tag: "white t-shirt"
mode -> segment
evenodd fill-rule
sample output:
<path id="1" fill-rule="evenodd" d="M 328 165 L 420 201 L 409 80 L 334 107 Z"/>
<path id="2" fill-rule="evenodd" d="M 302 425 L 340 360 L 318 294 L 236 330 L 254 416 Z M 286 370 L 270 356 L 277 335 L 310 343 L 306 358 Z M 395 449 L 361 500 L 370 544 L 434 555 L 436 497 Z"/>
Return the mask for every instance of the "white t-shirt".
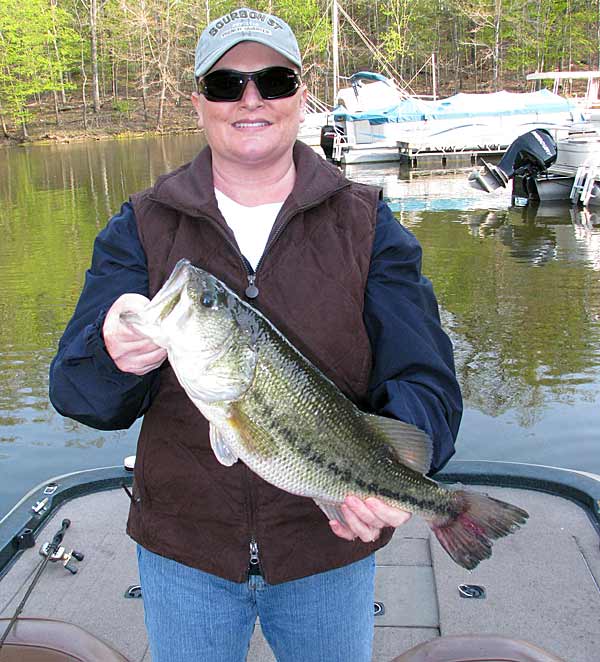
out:
<path id="1" fill-rule="evenodd" d="M 247 206 L 239 204 L 215 188 L 215 194 L 218 206 L 225 220 L 234 233 L 236 240 L 241 251 L 255 270 L 263 253 L 270 233 L 283 202 L 271 203 L 254 206 Z"/>

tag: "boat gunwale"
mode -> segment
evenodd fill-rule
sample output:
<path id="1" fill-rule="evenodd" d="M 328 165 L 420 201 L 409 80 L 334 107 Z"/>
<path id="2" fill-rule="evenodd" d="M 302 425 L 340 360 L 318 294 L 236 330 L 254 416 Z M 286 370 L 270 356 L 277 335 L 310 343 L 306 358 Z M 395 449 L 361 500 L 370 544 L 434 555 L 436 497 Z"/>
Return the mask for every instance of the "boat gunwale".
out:
<path id="1" fill-rule="evenodd" d="M 435 475 L 436 480 L 445 483 L 502 487 L 517 489 L 527 489 L 565 498 L 576 503 L 585 510 L 596 532 L 600 538 L 600 476 L 583 471 L 542 465 L 512 462 L 471 460 L 452 460 L 442 471 Z M 58 508 L 68 501 L 94 493 L 131 486 L 134 474 L 120 465 L 79 471 L 52 478 L 29 491 L 0 521 L 0 579 L 4 576 L 24 551 L 18 547 L 18 539 L 28 528 L 35 539 Z M 44 488 L 53 483 L 59 484 L 56 490 L 52 495 L 44 495 Z M 31 508 L 45 498 L 49 500 L 37 514 Z"/>

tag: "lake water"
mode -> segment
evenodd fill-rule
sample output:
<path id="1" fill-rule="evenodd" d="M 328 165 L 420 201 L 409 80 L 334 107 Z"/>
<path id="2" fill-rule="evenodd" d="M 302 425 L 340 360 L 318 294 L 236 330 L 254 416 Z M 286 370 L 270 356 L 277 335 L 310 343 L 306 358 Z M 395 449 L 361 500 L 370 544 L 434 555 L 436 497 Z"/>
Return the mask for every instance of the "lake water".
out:
<path id="1" fill-rule="evenodd" d="M 446 328 L 453 340 L 466 409 L 457 445 L 457 458 L 521 461 L 600 472 L 600 220 L 593 214 L 568 208 L 542 210 L 512 209 L 507 193 L 490 196 L 469 189 L 465 172 L 402 172 L 396 167 L 354 167 L 346 173 L 354 179 L 381 185 L 399 219 L 416 234 L 424 248 L 424 271 L 434 283 Z M 187 135 L 3 149 L 0 159 L 0 518 L 31 488 L 50 477 L 82 469 L 120 464 L 124 456 L 134 453 L 137 430 L 110 432 L 93 430 L 56 414 L 47 398 L 48 367 L 79 294 L 96 234 L 131 192 L 150 186 L 156 177 L 189 160 L 202 145 L 200 136 Z"/>

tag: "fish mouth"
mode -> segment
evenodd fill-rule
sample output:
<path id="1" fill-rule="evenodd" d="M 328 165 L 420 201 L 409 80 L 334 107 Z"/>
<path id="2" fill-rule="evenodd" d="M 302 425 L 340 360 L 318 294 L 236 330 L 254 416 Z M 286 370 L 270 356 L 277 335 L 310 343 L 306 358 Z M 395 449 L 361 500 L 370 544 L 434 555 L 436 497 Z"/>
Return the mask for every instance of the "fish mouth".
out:
<path id="1" fill-rule="evenodd" d="M 162 293 L 160 297 L 155 297 L 148 309 L 150 313 L 157 308 L 160 312 L 157 316 L 158 321 L 164 319 L 173 309 L 180 299 L 182 291 L 189 279 L 189 273 L 192 265 L 188 259 L 181 259 L 176 264 L 171 275 L 161 289 Z"/>
<path id="2" fill-rule="evenodd" d="M 178 261 L 169 278 L 162 287 L 160 296 L 155 296 L 147 305 L 143 311 L 123 311 L 120 315 L 120 320 L 124 323 L 135 328 L 146 334 L 142 327 L 147 327 L 148 325 L 157 326 L 171 313 L 181 298 L 182 292 L 189 278 L 189 270 L 192 265 L 186 258 Z"/>

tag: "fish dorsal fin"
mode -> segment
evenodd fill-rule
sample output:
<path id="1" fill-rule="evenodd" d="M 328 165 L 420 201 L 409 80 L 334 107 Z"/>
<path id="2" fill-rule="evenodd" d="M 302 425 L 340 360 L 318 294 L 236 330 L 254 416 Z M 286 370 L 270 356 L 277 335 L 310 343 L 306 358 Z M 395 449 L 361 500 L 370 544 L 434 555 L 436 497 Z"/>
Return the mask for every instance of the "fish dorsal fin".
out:
<path id="1" fill-rule="evenodd" d="M 232 466 L 238 459 L 237 455 L 232 451 L 227 441 L 226 435 L 214 425 L 210 422 L 209 431 L 210 441 L 212 449 L 218 461 L 225 466 Z"/>
<path id="2" fill-rule="evenodd" d="M 431 438 L 423 431 L 411 424 L 387 417 L 372 415 L 370 419 L 374 426 L 385 435 L 387 444 L 398 461 L 409 468 L 423 474 L 427 473 L 431 466 L 433 451 L 433 444 Z"/>

